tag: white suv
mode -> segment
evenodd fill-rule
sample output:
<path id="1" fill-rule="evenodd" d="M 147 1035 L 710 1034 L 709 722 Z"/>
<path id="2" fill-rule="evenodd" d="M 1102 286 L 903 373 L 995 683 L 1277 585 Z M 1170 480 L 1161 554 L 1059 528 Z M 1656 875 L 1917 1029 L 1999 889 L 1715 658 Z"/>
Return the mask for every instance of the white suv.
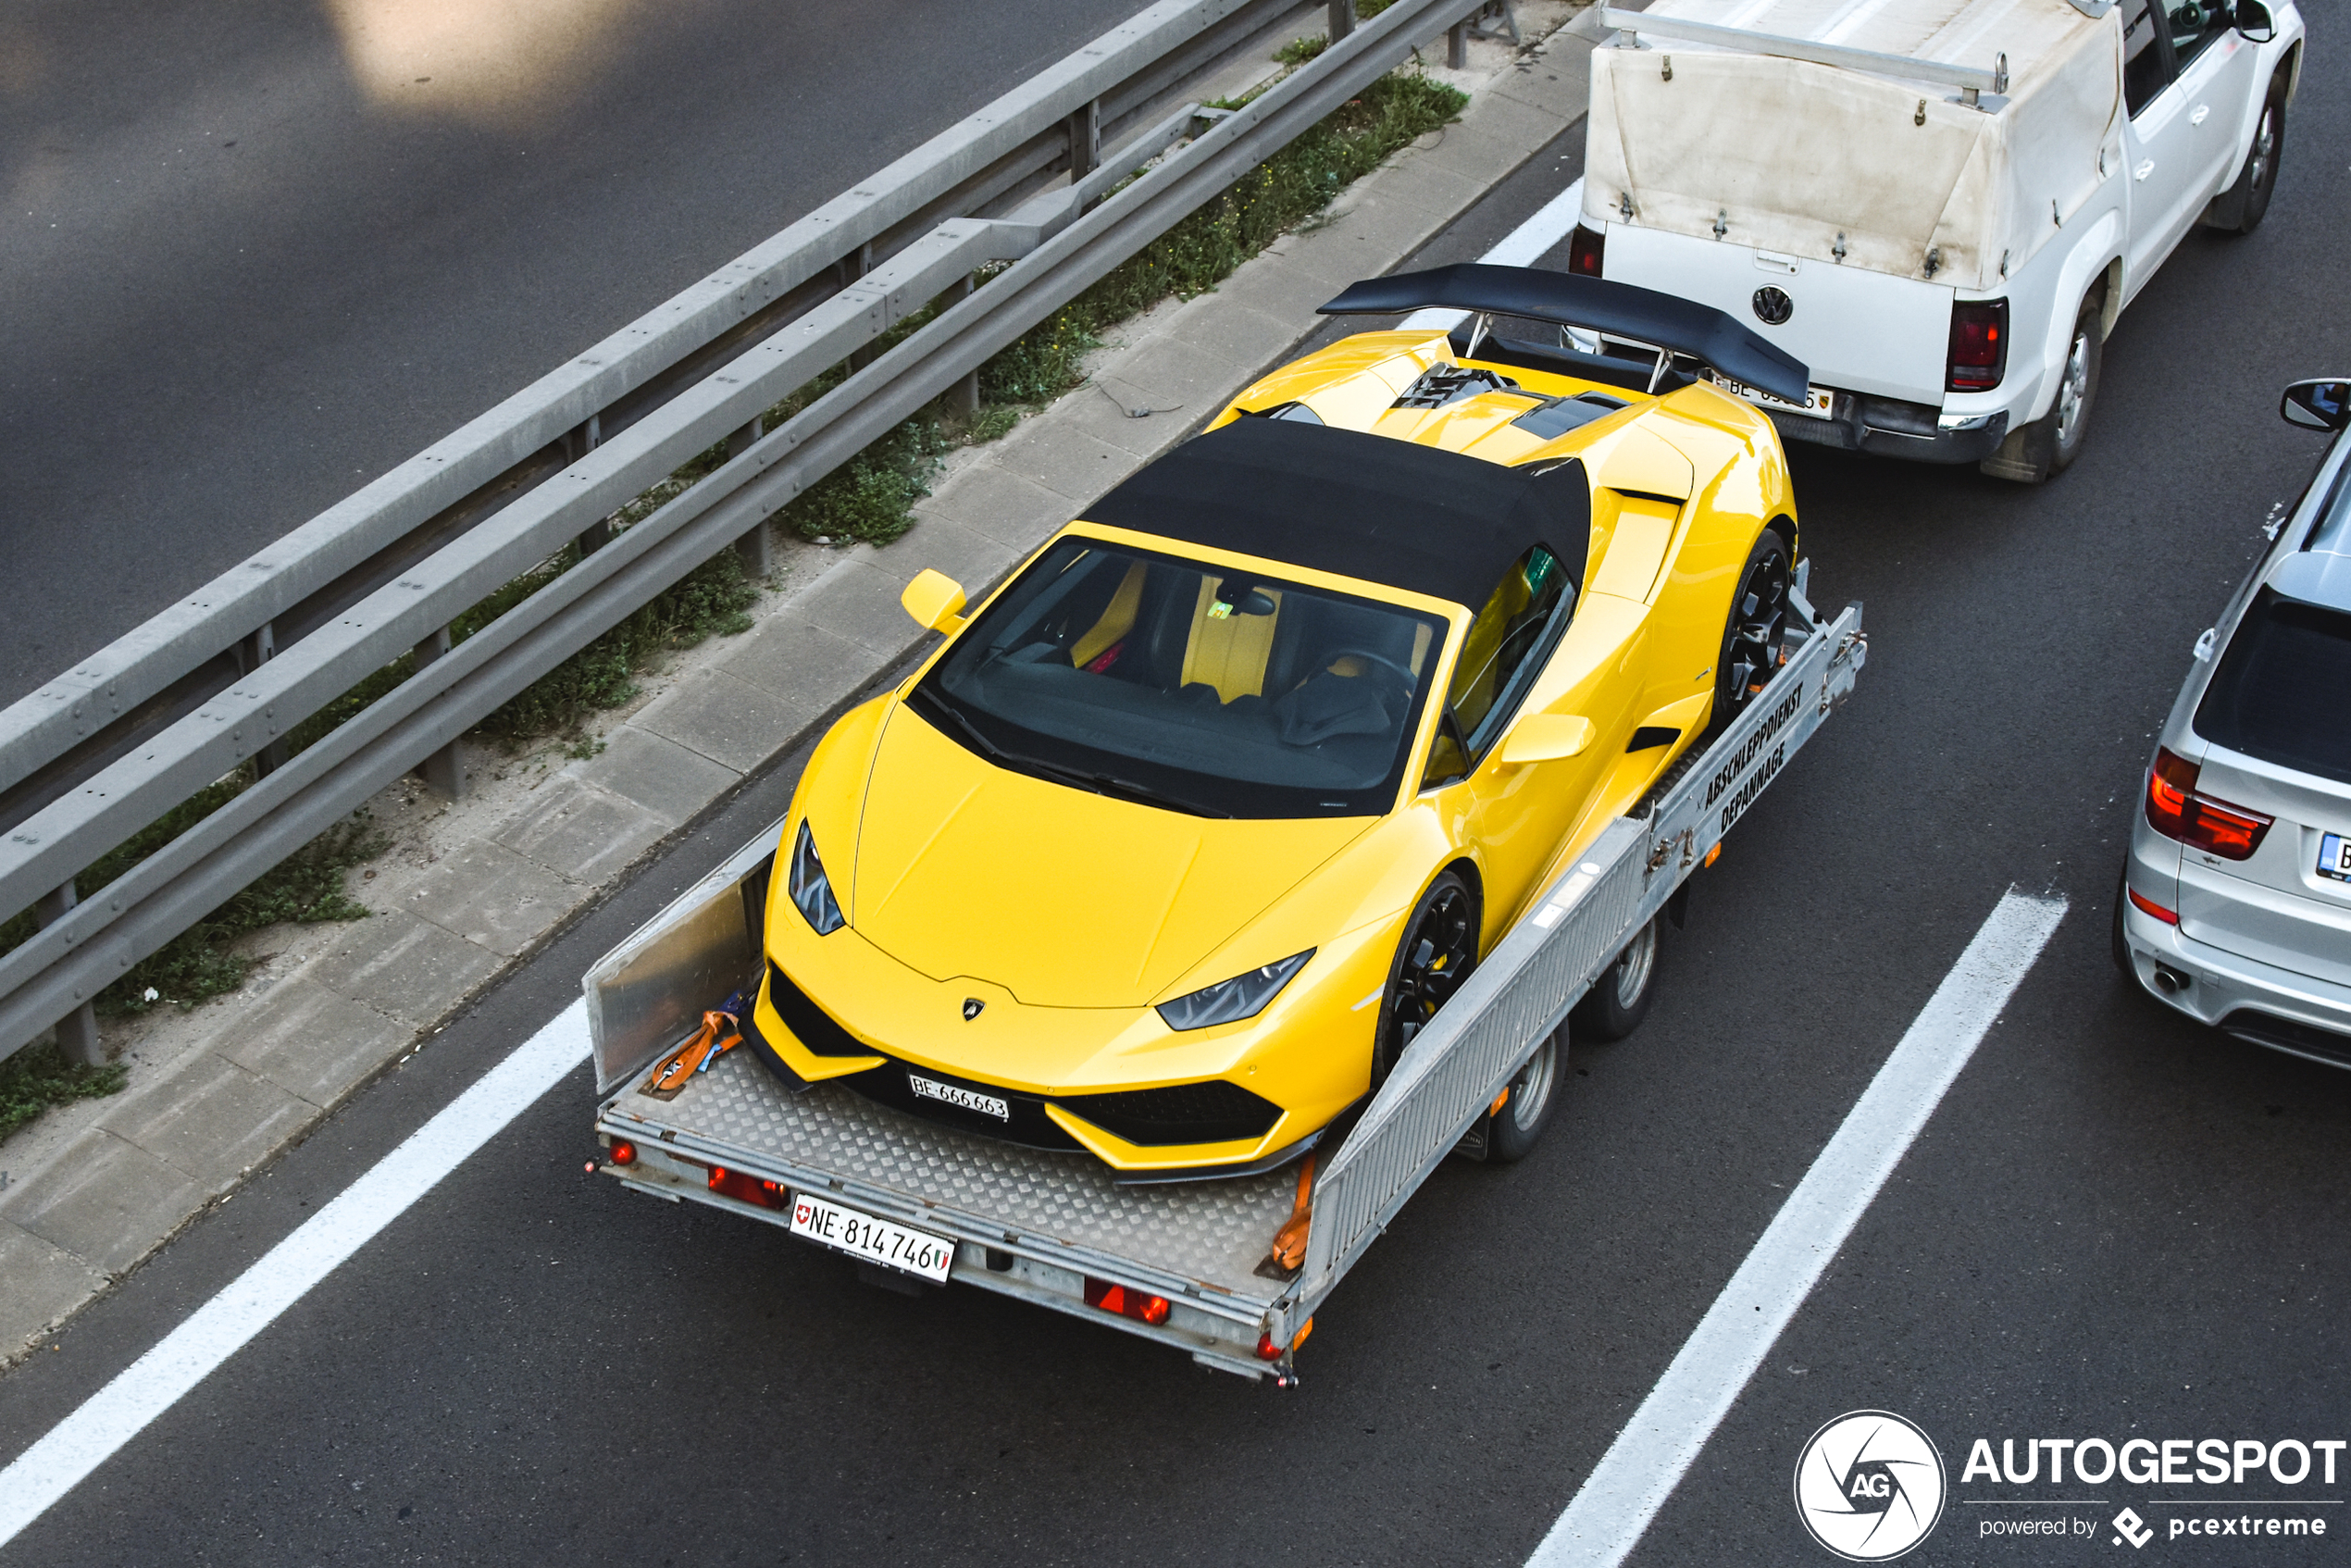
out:
<path id="1" fill-rule="evenodd" d="M 2158 738 L 2117 902 L 2114 934 L 2116 961 L 2158 999 L 2235 1037 L 2336 1065 L 2351 1065 L 2351 435 L 2339 435 L 2326 462 L 2217 625 L 2198 639 L 2193 668 Z M 2351 381 L 2323 380 L 2290 386 L 2282 410 L 2291 423 L 2343 432 L 2351 420 Z"/>
<path id="2" fill-rule="evenodd" d="M 2122 310 L 2196 223 L 2250 233 L 2269 205 L 2300 60 L 2304 23 L 2288 0 L 1658 0 L 1645 12 L 1605 11 L 1616 43 L 1594 52 L 1582 223 L 1571 248 L 1571 269 L 1699 300 L 1745 320 L 1811 369 L 1813 393 L 1802 407 L 1757 395 L 1785 439 L 1943 463 L 1973 462 L 2001 477 L 2036 483 L 2067 467 L 2082 446 L 2104 342 Z"/>

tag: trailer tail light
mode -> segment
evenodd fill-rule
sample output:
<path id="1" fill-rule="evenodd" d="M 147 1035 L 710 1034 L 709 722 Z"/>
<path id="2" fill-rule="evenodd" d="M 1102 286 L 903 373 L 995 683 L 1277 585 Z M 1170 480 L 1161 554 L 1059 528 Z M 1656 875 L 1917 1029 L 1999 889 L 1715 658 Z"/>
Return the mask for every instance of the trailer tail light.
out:
<path id="1" fill-rule="evenodd" d="M 2126 888 L 2130 902 L 2143 913 L 2165 924 L 2175 926 L 2179 923 L 2177 913 L 2158 904 L 2136 891 Z"/>
<path id="2" fill-rule="evenodd" d="M 2150 826 L 2164 836 L 2220 858 L 2242 862 L 2254 854 L 2274 818 L 2205 796 L 2196 791 L 2200 767 L 2160 747 L 2148 776 L 2146 814 Z"/>
<path id="3" fill-rule="evenodd" d="M 1087 1276 L 1084 1282 L 1084 1300 L 1088 1306 L 1156 1326 L 1164 1324 L 1170 1315 L 1170 1303 L 1165 1298 Z"/>
<path id="4" fill-rule="evenodd" d="M 1596 278 L 1602 277 L 1606 236 L 1579 223 L 1571 233 L 1568 264 L 1570 273 Z"/>
<path id="5" fill-rule="evenodd" d="M 779 1183 L 754 1177 L 747 1173 L 717 1166 L 712 1168 L 707 1185 L 710 1190 L 743 1202 L 780 1211 L 789 1204 L 789 1197 Z"/>
<path id="6" fill-rule="evenodd" d="M 616 1139 L 610 1146 L 609 1153 L 610 1163 L 617 1166 L 626 1166 L 633 1164 L 637 1155 L 635 1145 L 628 1139 Z"/>
<path id="7" fill-rule="evenodd" d="M 1981 392 L 1997 387 L 2004 379 L 2009 309 L 2007 299 L 1985 301 L 1959 301 L 1954 303 L 1948 347 L 1947 389 L 1958 392 Z"/>
<path id="8" fill-rule="evenodd" d="M 1286 1350 L 1293 1350 L 1304 1344 L 1313 1330 L 1314 1320 L 1310 1316 L 1299 1328 L 1289 1346 L 1285 1347 L 1275 1343 L 1269 1333 L 1262 1333 L 1256 1349 L 1259 1357 L 1269 1362 L 1278 1359 Z"/>

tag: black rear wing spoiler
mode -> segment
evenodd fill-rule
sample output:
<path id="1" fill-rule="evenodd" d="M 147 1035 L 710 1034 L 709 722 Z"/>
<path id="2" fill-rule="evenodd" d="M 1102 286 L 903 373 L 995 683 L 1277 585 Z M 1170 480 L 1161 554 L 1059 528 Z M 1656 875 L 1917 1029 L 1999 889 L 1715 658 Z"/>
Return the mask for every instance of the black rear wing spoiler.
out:
<path id="1" fill-rule="evenodd" d="M 1671 355 L 1694 359 L 1724 377 L 1800 405 L 1809 396 L 1809 367 L 1717 308 L 1618 281 L 1526 268 L 1467 263 L 1355 282 L 1318 310 L 1324 315 L 1400 314 L 1432 307 L 1541 320 L 1620 340 L 1658 353 L 1660 380 Z M 1471 342 L 1484 334 L 1482 322 Z"/>

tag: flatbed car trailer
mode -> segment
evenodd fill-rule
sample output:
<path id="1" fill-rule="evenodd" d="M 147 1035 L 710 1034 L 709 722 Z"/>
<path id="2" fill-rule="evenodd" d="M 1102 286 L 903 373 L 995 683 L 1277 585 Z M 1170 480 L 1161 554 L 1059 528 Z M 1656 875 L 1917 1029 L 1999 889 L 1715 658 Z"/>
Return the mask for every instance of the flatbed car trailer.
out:
<path id="1" fill-rule="evenodd" d="M 584 978 L 598 1081 L 599 1170 L 644 1193 L 724 1208 L 852 1254 L 877 1283 L 974 1285 L 1163 1342 L 1210 1366 L 1288 1386 L 1314 1312 L 1424 1180 L 1474 1131 L 1499 1096 L 1648 920 L 1654 919 L 1849 691 L 1867 653 L 1859 604 L 1823 621 L 1798 590 L 1781 667 L 1743 716 L 1708 746 L 1692 750 L 1535 901 L 1411 1044 L 1336 1151 L 1321 1150 L 1304 1193 L 1295 1166 L 1227 1180 L 1126 1185 L 1091 1156 L 1021 1148 L 910 1117 L 831 1083 L 791 1093 L 742 1048 L 711 1057 L 670 1100 L 646 1094 L 648 1070 L 758 970 L 767 882 L 782 825 L 771 828 L 595 964 Z M 1272 1263 L 1272 1241 L 1302 1201 L 1311 1217 L 1302 1264 L 1286 1272 Z"/>

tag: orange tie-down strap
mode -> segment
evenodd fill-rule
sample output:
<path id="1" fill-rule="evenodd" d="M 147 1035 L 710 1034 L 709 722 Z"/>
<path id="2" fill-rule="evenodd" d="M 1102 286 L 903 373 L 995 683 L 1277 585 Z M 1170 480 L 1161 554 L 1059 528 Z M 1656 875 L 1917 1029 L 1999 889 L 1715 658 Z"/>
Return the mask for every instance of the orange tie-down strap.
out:
<path id="1" fill-rule="evenodd" d="M 1270 1261 L 1284 1272 L 1294 1272 L 1302 1265 L 1311 1221 L 1311 1196 L 1315 1160 L 1310 1153 L 1300 1165 L 1292 1213 L 1276 1233 L 1272 1245 Z"/>
<path id="2" fill-rule="evenodd" d="M 737 1016 L 730 1013 L 715 1010 L 704 1013 L 700 1029 L 658 1064 L 639 1092 L 661 1100 L 673 1100 L 694 1073 L 704 1069 L 712 1060 L 741 1042 Z"/>

